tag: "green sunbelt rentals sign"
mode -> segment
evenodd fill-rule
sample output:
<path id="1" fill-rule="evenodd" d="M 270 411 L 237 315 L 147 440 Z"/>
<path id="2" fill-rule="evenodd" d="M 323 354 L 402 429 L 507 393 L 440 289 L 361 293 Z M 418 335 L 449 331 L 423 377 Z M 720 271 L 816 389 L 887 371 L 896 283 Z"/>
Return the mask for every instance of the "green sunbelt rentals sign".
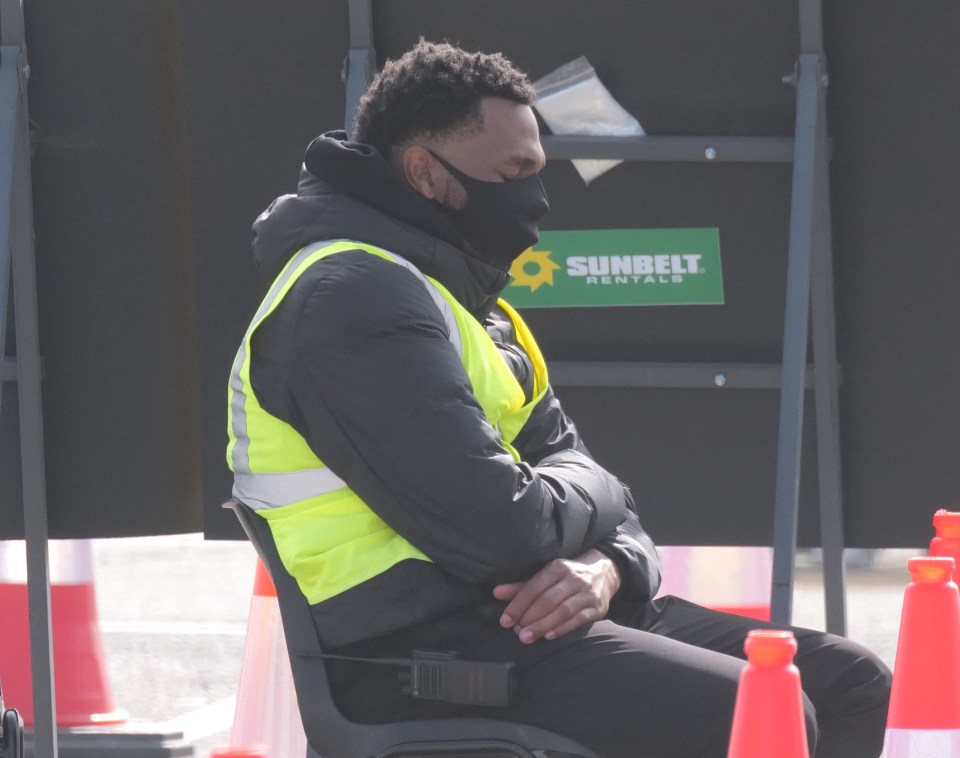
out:
<path id="1" fill-rule="evenodd" d="M 718 228 L 685 228 L 680 229 L 588 230 L 542 232 L 538 243 L 517 258 L 510 269 L 512 280 L 504 293 L 505 300 L 517 307 L 634 306 L 640 305 L 719 304 L 724 303 Z"/>

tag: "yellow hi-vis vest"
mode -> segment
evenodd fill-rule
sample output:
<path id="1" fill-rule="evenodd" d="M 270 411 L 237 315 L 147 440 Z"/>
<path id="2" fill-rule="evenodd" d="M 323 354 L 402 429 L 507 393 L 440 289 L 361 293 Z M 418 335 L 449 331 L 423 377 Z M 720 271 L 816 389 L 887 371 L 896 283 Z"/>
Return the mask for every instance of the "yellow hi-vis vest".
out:
<path id="1" fill-rule="evenodd" d="M 411 559 L 430 561 L 428 557 L 384 523 L 360 498 L 315 455 L 303 437 L 287 423 L 269 414 L 260 406 L 250 384 L 251 336 L 283 299 L 302 273 L 318 260 L 340 252 L 359 249 L 405 267 L 421 281 L 445 320 L 449 340 L 460 355 L 476 396 L 490 424 L 499 431 L 504 447 L 519 461 L 511 444 L 548 388 L 546 366 L 533 337 L 517 313 L 501 300 L 499 304 L 512 320 L 518 340 L 534 366 L 534 397 L 525 403 L 524 392 L 484 328 L 440 283 L 424 274 L 400 256 L 354 240 L 322 241 L 303 248 L 291 259 L 269 289 L 247 331 L 234 362 L 229 385 L 227 462 L 234 474 L 233 496 L 255 509 L 268 520 L 285 568 L 294 576 L 310 604 L 318 604 L 381 573 L 401 561 Z"/>

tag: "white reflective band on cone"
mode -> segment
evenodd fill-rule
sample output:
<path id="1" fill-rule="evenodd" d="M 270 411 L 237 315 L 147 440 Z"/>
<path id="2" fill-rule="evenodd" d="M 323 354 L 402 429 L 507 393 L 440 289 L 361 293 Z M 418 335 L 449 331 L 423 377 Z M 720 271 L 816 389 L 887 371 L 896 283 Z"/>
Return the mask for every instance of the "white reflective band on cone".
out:
<path id="1" fill-rule="evenodd" d="M 932 730 L 906 729 L 887 729 L 881 758 L 960 758 L 960 729 Z"/>
<path id="2" fill-rule="evenodd" d="M 94 580 L 92 545 L 91 540 L 51 540 L 48 544 L 48 559 L 50 583 L 59 585 L 80 584 L 92 584 Z M 0 541 L 0 583 L 9 584 L 27 584 L 26 555 L 26 543 L 22 540 Z"/>
<path id="3" fill-rule="evenodd" d="M 772 549 L 768 547 L 658 546 L 662 579 L 660 595 L 674 595 L 699 604 L 715 606 L 760 606 L 769 604 L 772 566 Z"/>
<path id="4" fill-rule="evenodd" d="M 27 583 L 25 541 L 0 541 L 0 583 L 23 584 Z"/>

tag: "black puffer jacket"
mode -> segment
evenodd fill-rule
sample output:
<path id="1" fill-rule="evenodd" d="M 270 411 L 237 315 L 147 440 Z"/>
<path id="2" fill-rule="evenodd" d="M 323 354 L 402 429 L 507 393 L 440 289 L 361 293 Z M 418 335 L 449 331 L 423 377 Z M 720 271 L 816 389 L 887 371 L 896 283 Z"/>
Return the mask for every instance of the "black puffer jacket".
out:
<path id="1" fill-rule="evenodd" d="M 428 620 L 470 605 L 496 619 L 503 606 L 490 595 L 493 584 L 525 579 L 554 557 L 573 557 L 594 546 L 616 560 L 624 581 L 617 599 L 648 600 L 659 582 L 654 546 L 640 528 L 629 492 L 616 478 L 594 462 L 550 389 L 514 443 L 523 460 L 516 464 L 485 419 L 457 353 L 448 340 L 444 321 L 420 280 L 404 268 L 359 250 L 323 258 L 302 275 L 277 309 L 254 334 L 250 381 L 261 405 L 301 433 L 319 458 L 339 476 L 389 525 L 434 561 L 409 560 L 313 608 L 324 643 L 334 647 Z M 254 223 L 254 251 L 261 273 L 271 282 L 291 255 L 306 244 L 327 239 L 355 239 L 395 252 L 441 283 L 484 324 L 524 388 L 531 388 L 531 363 L 514 338 L 510 322 L 494 304 L 509 275 L 471 255 L 448 220 L 369 147 L 348 143 L 343 132 L 321 136 L 309 146 L 297 194 L 278 198 Z"/>

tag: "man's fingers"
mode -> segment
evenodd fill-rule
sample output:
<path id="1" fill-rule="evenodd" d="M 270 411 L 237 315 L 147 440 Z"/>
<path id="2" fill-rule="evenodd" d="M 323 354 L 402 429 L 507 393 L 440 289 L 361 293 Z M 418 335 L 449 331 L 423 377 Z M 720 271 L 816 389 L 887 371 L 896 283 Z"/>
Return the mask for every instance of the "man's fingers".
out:
<path id="1" fill-rule="evenodd" d="M 606 616 L 610 600 L 619 588 L 620 576 L 613 562 L 596 550 L 590 550 L 574 561 L 557 559 L 549 563 L 516 591 L 499 621 L 504 628 L 514 628 L 522 642 L 531 643 L 543 637 L 553 639 Z M 518 584 L 497 586 L 495 594 L 505 600 Z"/>
<path id="2" fill-rule="evenodd" d="M 493 592 L 495 599 L 502 601 L 509 601 L 515 597 L 524 584 L 523 582 L 516 582 L 514 583 L 507 583 L 498 585 L 494 587 Z"/>
<path id="3" fill-rule="evenodd" d="M 602 611 L 594 606 L 589 606 L 584 608 L 565 622 L 550 630 L 543 635 L 547 639 L 555 639 L 571 632 L 586 624 L 600 619 L 603 615 Z"/>
<path id="4" fill-rule="evenodd" d="M 523 581 L 498 585 L 493 590 L 493 595 L 498 600 L 505 601 L 509 601 L 515 598 L 524 585 Z M 516 622 L 513 619 L 505 610 L 500 619 L 501 626 L 505 628 L 510 628 L 514 627 Z"/>
<path id="5" fill-rule="evenodd" d="M 592 598 L 584 593 L 569 598 L 559 605 L 552 613 L 520 630 L 519 637 L 522 642 L 529 644 L 541 638 L 554 639 L 568 633 L 585 624 L 600 618 L 601 613 L 594 603 Z"/>
<path id="6" fill-rule="evenodd" d="M 524 628 L 552 614 L 558 613 L 562 616 L 575 612 L 577 608 L 569 610 L 567 604 L 571 602 L 573 597 L 587 590 L 582 583 L 570 577 L 565 577 L 551 586 L 547 587 L 526 610 L 518 620 L 518 624 Z"/>
<path id="7" fill-rule="evenodd" d="M 505 609 L 500 624 L 505 627 L 511 627 L 519 623 L 529 609 L 545 591 L 555 584 L 564 573 L 562 561 L 555 560 L 549 563 L 526 582 L 522 586 Z"/>

